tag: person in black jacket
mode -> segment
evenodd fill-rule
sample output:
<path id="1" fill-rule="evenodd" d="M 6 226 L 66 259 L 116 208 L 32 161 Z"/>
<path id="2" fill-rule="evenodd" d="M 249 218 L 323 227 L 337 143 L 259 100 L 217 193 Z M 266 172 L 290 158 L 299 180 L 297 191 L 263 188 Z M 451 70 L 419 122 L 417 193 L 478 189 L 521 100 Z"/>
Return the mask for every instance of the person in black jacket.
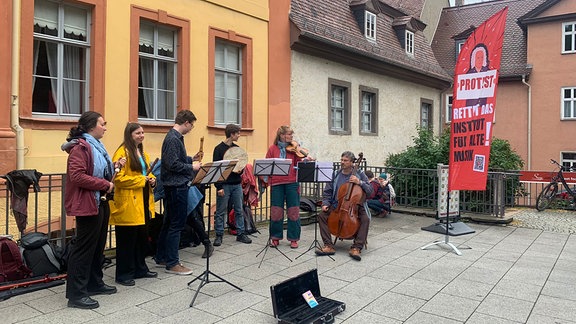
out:
<path id="1" fill-rule="evenodd" d="M 241 184 L 241 173 L 231 172 L 228 177 L 224 182 L 215 183 L 217 194 L 217 208 L 215 216 L 215 227 L 216 237 L 213 246 L 221 246 L 224 230 L 224 217 L 227 213 L 229 199 L 232 199 L 237 230 L 237 236 L 236 240 L 243 243 L 249 244 L 253 241 L 245 235 L 244 231 L 243 202 L 243 192 Z M 225 133 L 226 139 L 214 148 L 213 157 L 213 161 L 218 161 L 223 160 L 226 151 L 232 147 L 239 147 L 233 142 L 237 141 L 240 135 L 240 126 L 233 124 L 228 124 L 225 129 Z"/>

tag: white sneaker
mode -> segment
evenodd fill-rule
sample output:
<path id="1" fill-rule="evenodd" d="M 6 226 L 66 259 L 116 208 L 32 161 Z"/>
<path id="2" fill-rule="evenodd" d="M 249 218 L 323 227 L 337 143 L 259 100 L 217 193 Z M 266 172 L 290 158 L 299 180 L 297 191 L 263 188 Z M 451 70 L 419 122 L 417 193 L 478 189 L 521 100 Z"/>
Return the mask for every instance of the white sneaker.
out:
<path id="1" fill-rule="evenodd" d="M 194 272 L 192 270 L 187 268 L 181 264 L 178 264 L 169 269 L 166 269 L 165 272 L 167 273 L 179 275 L 190 275 Z"/>

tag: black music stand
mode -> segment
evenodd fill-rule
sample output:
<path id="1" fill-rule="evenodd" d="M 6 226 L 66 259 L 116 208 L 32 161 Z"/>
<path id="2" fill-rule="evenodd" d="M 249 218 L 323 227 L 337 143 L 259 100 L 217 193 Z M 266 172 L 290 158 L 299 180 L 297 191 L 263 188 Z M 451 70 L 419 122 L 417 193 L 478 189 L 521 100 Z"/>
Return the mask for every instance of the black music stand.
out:
<path id="1" fill-rule="evenodd" d="M 319 184 L 322 183 L 332 182 L 333 168 L 333 162 L 318 162 L 314 161 L 312 162 L 299 162 L 297 166 L 298 173 L 297 178 L 297 182 L 304 182 L 315 183 L 315 199 L 320 198 L 320 188 Z M 294 259 L 297 259 L 309 251 L 315 248 L 320 249 L 322 248 L 317 238 L 318 212 L 316 208 L 314 215 L 314 240 L 308 249 Z M 328 255 L 334 262 L 335 260 L 332 256 Z"/>
<path id="2" fill-rule="evenodd" d="M 266 159 L 256 159 L 254 162 L 254 176 L 287 176 L 289 173 L 292 161 L 293 160 L 288 159 L 272 158 Z M 276 247 L 272 246 L 271 241 L 271 237 L 269 233 L 268 241 L 265 246 L 256 256 L 257 257 L 264 252 L 263 256 L 258 267 L 259 269 L 265 257 L 267 251 L 269 247 L 273 247 L 281 254 L 291 262 L 293 261 L 285 254 Z"/>
<path id="3" fill-rule="evenodd" d="M 210 185 L 213 183 L 223 181 L 227 178 L 232 171 L 238 161 L 239 160 L 223 160 L 204 164 L 203 164 L 191 184 L 202 184 L 209 187 L 207 204 L 208 206 L 208 223 L 207 232 L 210 233 L 211 215 L 211 190 Z M 202 287 L 211 282 L 224 282 L 240 291 L 244 291 L 242 289 L 210 271 L 209 268 L 210 253 L 208 253 L 206 259 L 206 267 L 205 271 L 187 284 L 189 287 L 195 280 L 200 280 L 200 283 L 190 304 L 190 307 L 192 307 Z M 219 279 L 220 280 L 210 280 L 209 276 L 210 274 Z"/>

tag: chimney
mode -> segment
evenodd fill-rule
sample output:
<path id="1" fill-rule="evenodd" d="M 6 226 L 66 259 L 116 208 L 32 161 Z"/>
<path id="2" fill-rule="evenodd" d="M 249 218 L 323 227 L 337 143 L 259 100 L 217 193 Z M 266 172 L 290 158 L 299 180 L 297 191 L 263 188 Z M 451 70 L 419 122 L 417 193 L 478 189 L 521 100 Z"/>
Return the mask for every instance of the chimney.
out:
<path id="1" fill-rule="evenodd" d="M 464 3 L 463 4 L 464 0 L 455 0 L 455 6 L 462 6 Z"/>

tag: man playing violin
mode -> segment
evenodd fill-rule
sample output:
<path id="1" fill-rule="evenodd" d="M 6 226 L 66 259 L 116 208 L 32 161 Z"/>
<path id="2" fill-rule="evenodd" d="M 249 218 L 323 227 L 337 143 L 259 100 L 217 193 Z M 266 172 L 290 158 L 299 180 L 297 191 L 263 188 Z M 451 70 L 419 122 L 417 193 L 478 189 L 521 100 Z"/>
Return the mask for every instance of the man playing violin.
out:
<path id="1" fill-rule="evenodd" d="M 331 213 L 334 209 L 338 208 L 338 194 L 340 187 L 347 183 L 359 185 L 366 196 L 370 196 L 373 190 L 366 175 L 361 171 L 354 172 L 353 164 L 354 166 L 355 156 L 351 151 L 346 151 L 341 154 L 341 169 L 335 173 L 331 183 L 327 183 L 323 192 L 322 209 L 318 217 L 318 222 L 324 247 L 315 251 L 318 256 L 330 255 L 334 255 L 335 251 L 330 230 L 328 224 L 328 217 L 335 217 Z M 366 245 L 370 219 L 367 212 L 367 207 L 363 201 L 353 207 L 356 208 L 359 222 L 359 227 L 353 238 L 353 243 L 349 251 L 350 257 L 357 261 L 361 261 L 361 250 Z"/>

